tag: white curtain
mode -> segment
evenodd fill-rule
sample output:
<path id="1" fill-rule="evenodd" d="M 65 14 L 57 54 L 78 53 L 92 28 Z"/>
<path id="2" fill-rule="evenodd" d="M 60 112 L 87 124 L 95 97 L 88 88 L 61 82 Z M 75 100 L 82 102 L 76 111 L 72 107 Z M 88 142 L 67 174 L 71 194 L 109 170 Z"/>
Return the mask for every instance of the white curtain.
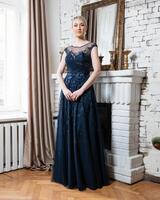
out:
<path id="1" fill-rule="evenodd" d="M 114 45 L 115 39 L 114 41 L 115 32 L 116 18 L 117 8 L 117 4 L 113 4 L 108 6 L 98 8 L 97 11 L 97 44 L 99 48 L 99 55 L 104 56 L 102 64 L 110 64 L 110 57 L 109 50 L 114 50 Z"/>

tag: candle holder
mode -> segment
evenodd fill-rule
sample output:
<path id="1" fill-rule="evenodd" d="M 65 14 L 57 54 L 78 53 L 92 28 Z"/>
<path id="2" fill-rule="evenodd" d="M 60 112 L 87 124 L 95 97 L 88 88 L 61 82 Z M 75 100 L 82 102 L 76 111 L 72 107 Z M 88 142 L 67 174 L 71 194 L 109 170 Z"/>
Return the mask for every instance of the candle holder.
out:
<path id="1" fill-rule="evenodd" d="M 122 69 L 128 69 L 128 56 L 131 51 L 132 50 L 123 50 L 122 53 Z"/>
<path id="2" fill-rule="evenodd" d="M 111 50 L 110 52 L 109 50 L 110 56 L 110 70 L 115 70 L 116 68 L 116 57 L 117 59 L 116 51 Z"/>

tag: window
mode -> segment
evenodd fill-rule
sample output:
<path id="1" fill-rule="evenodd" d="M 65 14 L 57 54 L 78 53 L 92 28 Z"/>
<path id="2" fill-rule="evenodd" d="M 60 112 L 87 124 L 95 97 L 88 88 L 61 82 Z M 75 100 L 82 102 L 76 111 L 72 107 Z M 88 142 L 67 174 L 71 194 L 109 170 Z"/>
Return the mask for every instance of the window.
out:
<path id="1" fill-rule="evenodd" d="M 25 10 L 27 10 L 25 6 L 26 0 L 15 0 L 9 1 L 5 0 L 5 1 L 0 0 L 0 30 L 1 28 L 0 35 L 0 111 L 27 111 L 27 23 L 26 19 L 27 19 Z"/>

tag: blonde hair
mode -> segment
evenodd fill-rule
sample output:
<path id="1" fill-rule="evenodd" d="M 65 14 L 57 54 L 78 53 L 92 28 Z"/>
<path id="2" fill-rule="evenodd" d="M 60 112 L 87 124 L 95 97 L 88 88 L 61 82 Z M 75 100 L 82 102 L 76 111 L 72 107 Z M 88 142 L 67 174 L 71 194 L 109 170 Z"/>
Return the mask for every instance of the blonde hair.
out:
<path id="1" fill-rule="evenodd" d="M 87 19 L 86 21 L 85 17 L 81 16 L 75 16 L 72 21 L 72 26 L 73 24 L 73 22 L 78 19 L 79 20 L 81 20 L 87 28 Z"/>

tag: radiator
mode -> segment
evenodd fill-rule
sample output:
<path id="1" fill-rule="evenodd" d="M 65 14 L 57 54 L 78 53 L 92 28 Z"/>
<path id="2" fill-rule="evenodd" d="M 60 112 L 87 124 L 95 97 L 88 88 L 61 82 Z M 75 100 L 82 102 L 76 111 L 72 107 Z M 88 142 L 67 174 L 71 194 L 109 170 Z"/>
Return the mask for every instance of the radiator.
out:
<path id="1" fill-rule="evenodd" d="M 0 173 L 9 171 L 21 168 L 23 168 L 23 159 L 24 143 L 24 139 L 26 127 L 26 121 L 22 121 L 24 122 L 3 123 L 1 123 L 0 126 Z"/>

